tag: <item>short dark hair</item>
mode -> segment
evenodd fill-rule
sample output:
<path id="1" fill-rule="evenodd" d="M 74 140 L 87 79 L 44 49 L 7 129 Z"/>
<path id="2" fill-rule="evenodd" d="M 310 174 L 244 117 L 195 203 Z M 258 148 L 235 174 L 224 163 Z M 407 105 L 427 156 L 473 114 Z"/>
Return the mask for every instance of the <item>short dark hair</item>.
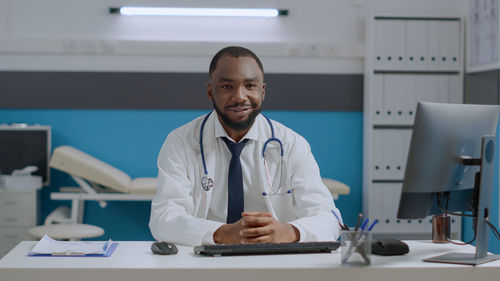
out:
<path id="1" fill-rule="evenodd" d="M 248 56 L 254 58 L 254 59 L 263 73 L 264 73 L 263 66 L 260 60 L 255 53 L 248 49 L 243 47 L 237 46 L 230 46 L 222 49 L 217 52 L 212 59 L 212 60 L 209 67 L 209 76 L 211 76 L 214 71 L 219 60 L 222 56 L 227 55 L 229 56 L 238 58 L 239 57 L 244 57 Z"/>

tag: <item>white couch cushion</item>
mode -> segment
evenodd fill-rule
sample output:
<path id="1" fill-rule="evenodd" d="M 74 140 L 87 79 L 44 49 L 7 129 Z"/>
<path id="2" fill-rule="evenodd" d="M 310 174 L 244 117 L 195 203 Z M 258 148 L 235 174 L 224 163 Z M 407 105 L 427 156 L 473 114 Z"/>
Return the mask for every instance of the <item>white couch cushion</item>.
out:
<path id="1" fill-rule="evenodd" d="M 135 194 L 155 194 L 157 189 L 157 178 L 151 178 L 153 177 L 149 178 L 137 178 L 133 180 L 132 180 L 130 188 L 130 193 Z"/>

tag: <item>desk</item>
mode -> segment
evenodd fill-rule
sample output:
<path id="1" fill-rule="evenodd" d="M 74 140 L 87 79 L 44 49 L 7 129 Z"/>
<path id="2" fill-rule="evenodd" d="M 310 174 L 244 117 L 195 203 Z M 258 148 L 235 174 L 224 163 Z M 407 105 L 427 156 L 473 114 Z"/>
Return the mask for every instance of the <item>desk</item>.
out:
<path id="1" fill-rule="evenodd" d="M 422 258 L 453 251 L 471 252 L 475 249 L 471 246 L 459 246 L 447 244 L 434 244 L 424 241 L 409 241 L 410 251 L 409 255 L 390 257 L 373 256 L 371 267 L 348 267 L 340 265 L 340 255 L 338 251 L 328 254 L 271 255 L 263 256 L 208 257 L 195 255 L 190 247 L 179 246 L 179 254 L 171 256 L 154 256 L 150 251 L 151 242 L 121 242 L 113 255 L 107 258 L 101 257 L 26 257 L 27 252 L 34 246 L 33 240 L 20 243 L 0 261 L 0 279 L 12 281 L 19 280 L 27 281 L 32 280 L 68 281 L 111 280 L 123 281 L 132 280 L 136 281 L 157 280 L 218 280 L 248 280 L 255 281 L 304 280 L 308 281 L 317 280 L 392 280 L 418 281 L 427 280 L 477 280 L 497 280 L 500 273 L 500 260 L 475 267 L 421 262 Z"/>

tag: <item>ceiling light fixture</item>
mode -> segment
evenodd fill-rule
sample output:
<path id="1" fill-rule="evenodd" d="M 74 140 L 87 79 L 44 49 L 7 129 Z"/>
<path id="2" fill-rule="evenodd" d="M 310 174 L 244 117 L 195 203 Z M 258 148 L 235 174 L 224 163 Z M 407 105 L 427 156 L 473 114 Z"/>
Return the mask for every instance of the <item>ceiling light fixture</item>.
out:
<path id="1" fill-rule="evenodd" d="M 248 9 L 226 8 L 184 8 L 162 7 L 113 7 L 108 10 L 112 14 L 119 14 L 129 16 L 204 16 L 211 17 L 209 16 L 219 17 L 263 17 L 268 18 L 280 16 L 288 16 L 288 10 L 270 9 Z"/>

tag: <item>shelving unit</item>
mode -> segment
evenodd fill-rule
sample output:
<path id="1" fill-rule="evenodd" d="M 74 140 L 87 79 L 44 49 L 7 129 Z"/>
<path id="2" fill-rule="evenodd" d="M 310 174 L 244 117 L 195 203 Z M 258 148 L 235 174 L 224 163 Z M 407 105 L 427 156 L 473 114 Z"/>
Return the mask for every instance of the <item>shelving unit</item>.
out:
<path id="1" fill-rule="evenodd" d="M 369 218 L 378 218 L 381 222 L 375 230 L 376 235 L 388 234 L 392 237 L 404 239 L 431 239 L 431 218 L 416 220 L 401 220 L 397 218 L 397 213 L 416 107 L 418 101 L 463 103 L 463 41 L 464 28 L 463 19 L 459 17 L 413 16 L 371 16 L 371 17 L 367 20 L 364 92 L 364 150 L 363 173 L 363 213 Z M 459 239 L 461 234 L 461 218 L 452 218 L 452 239 Z"/>
<path id="2" fill-rule="evenodd" d="M 4 255 L 20 242 L 34 239 L 28 234 L 29 229 L 37 225 L 39 213 L 39 199 L 38 201 L 39 194 L 36 190 L 28 191 L 17 191 L 0 188 L 0 258 Z"/>

